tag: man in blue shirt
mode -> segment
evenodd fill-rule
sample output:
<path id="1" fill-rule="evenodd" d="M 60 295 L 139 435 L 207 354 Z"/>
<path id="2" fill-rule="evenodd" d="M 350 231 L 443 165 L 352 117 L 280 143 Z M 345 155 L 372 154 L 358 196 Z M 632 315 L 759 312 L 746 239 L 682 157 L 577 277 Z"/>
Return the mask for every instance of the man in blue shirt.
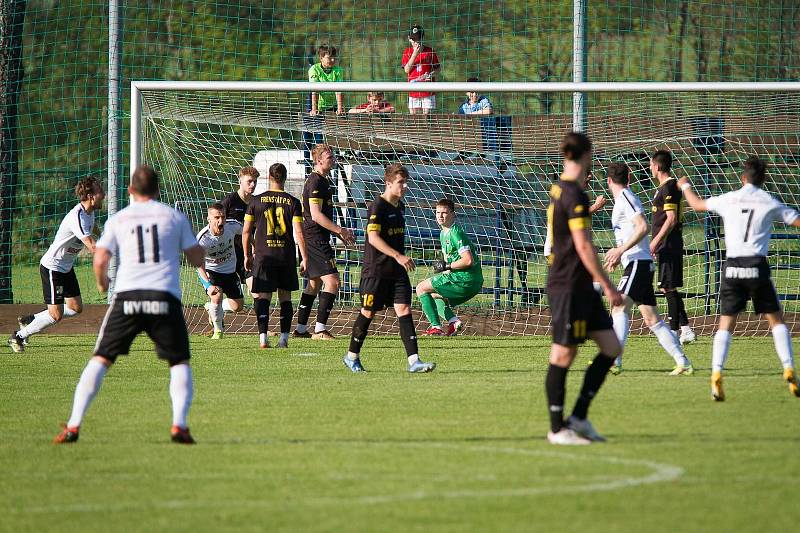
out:
<path id="1" fill-rule="evenodd" d="M 492 106 L 488 98 L 484 95 L 480 95 L 476 92 L 466 92 L 467 98 L 462 104 L 459 109 L 459 114 L 470 115 L 490 115 L 493 113 Z M 481 82 L 478 78 L 468 78 L 467 82 Z"/>

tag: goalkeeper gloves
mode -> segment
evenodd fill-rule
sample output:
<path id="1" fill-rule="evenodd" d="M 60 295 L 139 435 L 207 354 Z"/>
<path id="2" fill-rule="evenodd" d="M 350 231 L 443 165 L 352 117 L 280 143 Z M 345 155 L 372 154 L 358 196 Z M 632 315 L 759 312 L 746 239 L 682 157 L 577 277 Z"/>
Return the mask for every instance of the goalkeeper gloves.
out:
<path id="1" fill-rule="evenodd" d="M 434 273 L 440 273 L 451 269 L 451 265 L 447 263 L 442 259 L 438 259 L 433 262 L 433 267 Z"/>

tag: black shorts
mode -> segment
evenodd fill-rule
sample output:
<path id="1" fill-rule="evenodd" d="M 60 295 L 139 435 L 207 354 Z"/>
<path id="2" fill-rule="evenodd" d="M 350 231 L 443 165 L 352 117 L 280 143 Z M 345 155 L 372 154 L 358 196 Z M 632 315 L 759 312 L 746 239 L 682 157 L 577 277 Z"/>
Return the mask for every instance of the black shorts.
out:
<path id="1" fill-rule="evenodd" d="M 252 277 L 252 271 L 246 271 L 244 267 L 244 255 L 243 248 L 240 242 L 235 242 L 234 247 L 236 258 L 236 274 L 239 278 L 240 284 L 246 283 L 246 279 Z"/>
<path id="2" fill-rule="evenodd" d="M 74 269 L 71 268 L 68 272 L 64 273 L 49 269 L 40 264 L 40 273 L 42 285 L 44 303 L 48 305 L 59 305 L 64 304 L 64 298 L 73 298 L 81 296 L 80 288 L 78 282 Z"/>
<path id="3" fill-rule="evenodd" d="M 770 267 L 765 257 L 744 257 L 742 258 L 730 258 L 725 261 L 722 271 L 722 278 L 719 297 L 720 301 L 720 312 L 724 315 L 736 315 L 744 310 L 748 300 L 752 300 L 755 313 L 777 313 L 781 308 L 775 288 L 770 275 Z"/>
<path id="4" fill-rule="evenodd" d="M 311 279 L 319 278 L 325 275 L 333 274 L 339 272 L 336 266 L 335 253 L 328 241 L 308 241 L 306 244 L 306 251 L 307 255 L 306 266 L 304 277 Z"/>
<path id="5" fill-rule="evenodd" d="M 118 355 L 125 355 L 129 353 L 130 346 L 139 333 L 146 332 L 155 345 L 157 356 L 173 365 L 190 358 L 189 338 L 181 302 L 171 293 L 160 291 L 136 290 L 118 293 L 114 295 L 99 331 L 94 353 L 114 362 Z"/>
<path id="6" fill-rule="evenodd" d="M 591 288 L 581 292 L 548 293 L 551 312 L 551 330 L 553 343 L 568 346 L 584 343 L 589 332 L 613 329 L 612 320 L 602 301 L 601 296 Z"/>
<path id="7" fill-rule="evenodd" d="M 299 284 L 296 264 L 292 264 L 284 265 L 272 263 L 267 259 L 256 258 L 253 267 L 253 273 L 252 292 L 257 293 L 272 293 L 279 289 L 290 291 L 295 291 L 299 289 Z"/>
<path id="8" fill-rule="evenodd" d="M 659 283 L 659 288 L 666 289 L 675 289 L 683 286 L 683 256 L 681 253 L 669 252 L 658 252 Z"/>
<path id="9" fill-rule="evenodd" d="M 657 304 L 653 287 L 654 263 L 650 260 L 633 260 L 628 264 L 618 285 L 618 290 L 629 297 L 638 305 L 656 306 Z"/>
<path id="10" fill-rule="evenodd" d="M 242 299 L 243 297 L 242 286 L 239 275 L 235 272 L 226 274 L 217 272 L 210 270 L 206 270 L 209 280 L 212 284 L 220 287 L 225 295 L 229 298 L 236 299 Z"/>
<path id="11" fill-rule="evenodd" d="M 389 306 L 396 304 L 411 304 L 412 298 L 412 288 L 407 272 L 404 275 L 395 279 L 371 277 L 362 278 L 360 284 L 360 292 L 362 308 L 371 311 L 379 311 Z"/>

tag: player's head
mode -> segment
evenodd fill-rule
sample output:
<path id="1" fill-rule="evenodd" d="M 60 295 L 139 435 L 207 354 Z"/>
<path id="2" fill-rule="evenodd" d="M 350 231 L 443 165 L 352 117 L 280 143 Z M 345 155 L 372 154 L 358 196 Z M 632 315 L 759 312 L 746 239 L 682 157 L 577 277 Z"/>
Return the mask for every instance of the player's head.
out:
<path id="1" fill-rule="evenodd" d="M 135 170 L 131 177 L 130 183 L 128 190 L 130 194 L 141 197 L 145 199 L 157 198 L 159 194 L 159 174 L 151 167 L 146 165 L 142 165 Z"/>
<path id="2" fill-rule="evenodd" d="M 271 187 L 276 186 L 281 189 L 283 189 L 288 175 L 286 166 L 281 163 L 273 163 L 269 168 L 268 174 Z"/>
<path id="3" fill-rule="evenodd" d="M 337 56 L 337 51 L 336 47 L 328 44 L 324 44 L 318 47 L 317 52 L 321 64 L 323 68 L 329 68 L 335 65 L 336 60 Z"/>
<path id="4" fill-rule="evenodd" d="M 609 186 L 612 184 L 618 185 L 624 187 L 628 187 L 630 180 L 630 170 L 627 164 L 620 162 L 615 162 L 608 165 L 606 172 Z"/>
<path id="5" fill-rule="evenodd" d="M 251 166 L 241 168 L 238 175 L 239 183 L 239 192 L 246 196 L 251 195 L 255 189 L 256 183 L 260 175 L 257 169 Z"/>
<path id="6" fill-rule="evenodd" d="M 101 209 L 105 194 L 101 184 L 95 177 L 85 177 L 79 181 L 75 188 L 75 194 L 79 201 L 88 203 L 88 204 L 92 211 Z"/>
<path id="7" fill-rule="evenodd" d="M 452 226 L 455 218 L 455 205 L 453 201 L 446 197 L 441 199 L 437 202 L 435 211 L 437 223 L 441 226 L 448 227 Z"/>
<path id="8" fill-rule="evenodd" d="M 744 182 L 758 187 L 762 186 L 766 178 L 767 163 L 755 156 L 750 156 L 743 164 L 744 169 L 742 177 Z"/>
<path id="9" fill-rule="evenodd" d="M 582 185 L 590 169 L 591 163 L 592 145 L 591 141 L 587 135 L 581 132 L 571 131 L 563 136 L 560 146 L 560 151 L 564 159 L 565 171 L 567 167 L 571 167 L 578 173 L 578 177 Z"/>
<path id="10" fill-rule="evenodd" d="M 371 104 L 375 105 L 379 104 L 383 101 L 385 96 L 383 92 L 369 92 L 368 95 L 368 102 Z"/>
<path id="11" fill-rule="evenodd" d="M 407 188 L 407 184 L 410 178 L 407 168 L 402 163 L 392 163 L 385 168 L 384 177 L 386 193 L 390 196 L 399 199 L 401 199 Z"/>
<path id="12" fill-rule="evenodd" d="M 408 40 L 416 42 L 421 42 L 424 36 L 424 30 L 420 24 L 414 24 L 409 31 L 408 36 Z"/>
<path id="13" fill-rule="evenodd" d="M 326 144 L 318 144 L 313 148 L 311 153 L 315 168 L 315 170 L 320 171 L 325 174 L 332 169 L 335 165 L 336 160 L 331 147 Z"/>
<path id="14" fill-rule="evenodd" d="M 213 234 L 218 235 L 222 232 L 226 219 L 224 205 L 218 202 L 215 202 L 208 206 L 208 216 L 207 218 L 209 226 Z"/>
<path id="15" fill-rule="evenodd" d="M 664 173 L 670 173 L 673 161 L 673 157 L 670 151 L 666 150 L 659 150 L 654 152 L 650 159 L 650 168 L 651 172 L 655 177 L 659 172 Z"/>

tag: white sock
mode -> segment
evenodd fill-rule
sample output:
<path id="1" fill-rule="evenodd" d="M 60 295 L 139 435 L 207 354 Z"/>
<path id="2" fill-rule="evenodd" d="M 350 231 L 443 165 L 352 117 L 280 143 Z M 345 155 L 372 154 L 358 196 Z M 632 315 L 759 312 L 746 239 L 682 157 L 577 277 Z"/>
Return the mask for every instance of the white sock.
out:
<path id="1" fill-rule="evenodd" d="M 29 337 L 34 334 L 38 333 L 51 326 L 57 322 L 50 314 L 46 308 L 45 310 L 35 314 L 33 320 L 28 325 L 17 332 L 17 335 L 24 339 Z"/>
<path id="2" fill-rule="evenodd" d="M 721 372 L 727 359 L 732 336 L 730 332 L 726 330 L 718 330 L 715 335 L 713 340 L 712 357 L 712 371 L 719 371 Z"/>
<path id="3" fill-rule="evenodd" d="M 233 312 L 233 310 L 230 305 L 230 302 L 228 298 L 224 298 L 222 302 L 222 308 L 223 312 Z"/>
<path id="4" fill-rule="evenodd" d="M 356 354 L 352 352 L 348 351 L 347 356 L 349 360 L 353 361 L 359 359 L 359 354 Z"/>
<path id="5" fill-rule="evenodd" d="M 315 329 L 315 333 L 318 333 L 327 330 L 327 328 L 326 324 L 323 324 L 319 322 L 316 322 Z"/>
<path id="6" fill-rule="evenodd" d="M 779 324 L 772 329 L 772 333 L 776 351 L 780 359 L 784 369 L 789 368 L 794 368 L 793 355 L 793 349 L 790 332 L 785 324 Z"/>
<path id="7" fill-rule="evenodd" d="M 212 320 L 213 326 L 215 332 L 222 331 L 222 311 L 219 304 L 213 303 L 215 302 L 210 302 L 208 306 L 208 311 L 210 316 Z"/>
<path id="8" fill-rule="evenodd" d="M 192 374 L 191 367 L 187 364 L 183 363 L 170 367 L 170 374 L 171 376 L 169 389 L 172 401 L 173 417 L 172 425 L 182 428 L 187 428 L 187 416 L 192 402 L 193 392 Z"/>
<path id="9" fill-rule="evenodd" d="M 688 325 L 682 325 L 681 328 L 681 332 L 686 333 L 690 332 L 692 331 L 690 326 Z"/>
<path id="10" fill-rule="evenodd" d="M 259 343 L 264 345 L 268 344 L 268 337 L 266 333 L 260 333 L 259 336 Z"/>
<path id="11" fill-rule="evenodd" d="M 455 323 L 460 321 L 460 318 L 458 316 L 454 316 L 448 320 L 448 323 L 451 324 Z"/>
<path id="12" fill-rule="evenodd" d="M 300 324 L 298 323 L 296 327 L 296 331 L 301 334 L 306 333 L 307 329 L 307 325 L 305 324 Z"/>
<path id="13" fill-rule="evenodd" d="M 624 311 L 612 314 L 613 329 L 621 345 L 625 346 L 629 330 L 630 315 Z"/>
<path id="14" fill-rule="evenodd" d="M 677 365 L 686 366 L 691 365 L 690 361 L 686 357 L 682 349 L 678 338 L 672 330 L 665 324 L 662 319 L 649 329 L 655 334 L 664 350 L 672 357 Z"/>
<path id="15" fill-rule="evenodd" d="M 413 364 L 419 361 L 419 357 L 417 353 L 407 357 L 409 365 L 410 364 Z"/>
<path id="16" fill-rule="evenodd" d="M 67 318 L 75 316 L 79 313 L 68 306 L 64 305 L 63 311 L 63 315 L 66 319 Z"/>
<path id="17" fill-rule="evenodd" d="M 289 337 L 289 333 L 283 332 L 281 333 L 280 334 L 280 342 L 288 342 Z"/>
<path id="18" fill-rule="evenodd" d="M 67 425 L 69 428 L 79 427 L 86 412 L 91 402 L 99 390 L 107 370 L 106 366 L 93 358 L 88 362 L 81 375 L 74 394 L 73 406 L 71 415 Z"/>

